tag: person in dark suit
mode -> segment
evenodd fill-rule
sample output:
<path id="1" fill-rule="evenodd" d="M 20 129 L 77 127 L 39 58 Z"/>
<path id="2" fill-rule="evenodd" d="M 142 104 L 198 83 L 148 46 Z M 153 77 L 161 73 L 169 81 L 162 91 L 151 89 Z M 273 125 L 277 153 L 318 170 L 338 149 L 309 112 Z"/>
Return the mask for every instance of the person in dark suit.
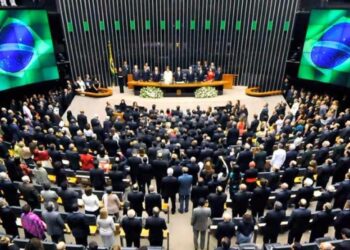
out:
<path id="1" fill-rule="evenodd" d="M 117 82 L 119 87 L 120 93 L 124 93 L 125 79 L 124 72 L 122 68 L 123 67 L 119 67 L 118 69 L 117 76 Z"/>
<path id="2" fill-rule="evenodd" d="M 161 182 L 163 177 L 165 177 L 167 172 L 168 166 L 168 161 L 164 159 L 163 158 L 163 154 L 160 152 L 158 152 L 157 155 L 157 159 L 155 160 L 151 163 L 153 171 L 156 181 L 157 191 L 161 193 L 162 192 L 161 188 L 162 188 Z"/>
<path id="3" fill-rule="evenodd" d="M 294 242 L 300 242 L 301 239 L 303 234 L 309 227 L 309 221 L 311 217 L 311 212 L 310 210 L 306 208 L 307 204 L 307 202 L 304 198 L 299 201 L 299 208 L 293 210 L 288 222 L 288 226 L 290 230 L 288 236 L 288 244 L 292 244 Z"/>
<path id="4" fill-rule="evenodd" d="M 183 174 L 178 178 L 179 188 L 179 198 L 180 206 L 179 211 L 180 213 L 187 212 L 188 212 L 188 207 L 191 190 L 192 185 L 192 181 L 193 177 L 192 176 L 188 174 L 188 169 L 187 167 L 183 167 L 182 170 Z"/>
<path id="5" fill-rule="evenodd" d="M 334 220 L 335 238 L 337 239 L 341 239 L 341 232 L 343 228 L 350 228 L 350 200 L 347 200 L 345 204 L 344 209 L 337 214 L 335 220 Z"/>
<path id="6" fill-rule="evenodd" d="M 167 172 L 167 176 L 162 178 L 161 184 L 162 186 L 162 196 L 164 200 L 164 202 L 168 204 L 170 198 L 172 204 L 171 209 L 172 214 L 174 214 L 176 210 L 176 195 L 178 191 L 179 185 L 178 179 L 172 175 L 174 170 L 172 168 L 168 168 Z"/>
<path id="7" fill-rule="evenodd" d="M 139 165 L 138 170 L 137 180 L 139 187 L 140 185 L 140 189 L 144 194 L 146 190 L 146 185 L 149 191 L 151 181 L 153 177 L 153 174 L 152 167 L 148 162 L 148 158 L 146 157 L 145 156 L 142 160 L 142 164 Z"/>
<path id="8" fill-rule="evenodd" d="M 184 78 L 183 74 L 180 67 L 177 67 L 177 69 L 175 73 L 174 74 L 174 78 L 175 82 L 183 82 Z"/>
<path id="9" fill-rule="evenodd" d="M 195 81 L 195 74 L 193 70 L 193 68 L 194 67 L 190 66 L 186 75 L 186 82 L 191 83 Z"/>
<path id="10" fill-rule="evenodd" d="M 310 178 L 306 178 L 303 183 L 304 183 L 304 187 L 301 188 L 297 191 L 295 199 L 295 203 L 296 207 L 298 206 L 299 202 L 301 199 L 305 199 L 307 202 L 308 205 L 313 197 L 314 190 L 312 186 L 313 182 Z"/>
<path id="11" fill-rule="evenodd" d="M 138 65 L 134 65 L 134 68 L 132 72 L 132 76 L 134 81 L 138 81 L 142 80 L 142 74 L 138 68 Z"/>
<path id="12" fill-rule="evenodd" d="M 58 195 L 61 197 L 62 201 L 62 203 L 66 212 L 73 212 L 74 206 L 72 205 L 77 204 L 78 194 L 77 192 L 70 188 L 68 186 L 67 182 L 63 182 L 65 183 L 62 183 L 61 187 L 58 191 Z"/>
<path id="13" fill-rule="evenodd" d="M 205 79 L 205 73 L 201 67 L 197 73 L 197 82 L 201 82 L 205 81 L 206 77 Z"/>
<path id="14" fill-rule="evenodd" d="M 151 75 L 150 68 L 148 65 L 148 63 L 145 63 L 144 68 L 142 74 L 142 80 L 145 81 L 149 81 L 151 79 Z"/>
<path id="15" fill-rule="evenodd" d="M 232 122 L 232 124 L 231 128 L 228 129 L 228 131 L 226 140 L 227 140 L 226 142 L 228 146 L 235 145 L 237 144 L 237 141 L 239 136 L 239 132 L 236 126 L 237 126 L 236 122 Z"/>
<path id="16" fill-rule="evenodd" d="M 167 229 L 166 223 L 164 219 L 159 217 L 159 212 L 160 212 L 159 208 L 155 207 L 154 209 L 153 207 L 153 216 L 147 217 L 145 225 L 145 229 L 149 230 L 149 238 L 150 246 L 162 246 L 163 244 L 163 231 Z"/>
<path id="17" fill-rule="evenodd" d="M 251 197 L 251 193 L 247 191 L 247 186 L 244 184 L 240 184 L 239 187 L 239 191 L 234 194 L 232 198 L 231 196 L 232 204 L 231 202 L 232 213 L 232 217 L 235 217 L 239 215 L 240 217 L 244 215 L 242 214 L 245 214 L 248 208 L 249 204 L 249 200 Z"/>
<path id="18" fill-rule="evenodd" d="M 217 240 L 217 244 L 219 248 L 221 242 L 224 237 L 226 237 L 230 239 L 235 235 L 235 225 L 232 221 L 232 218 L 230 214 L 226 212 L 223 215 L 223 221 L 218 223 L 217 228 L 215 233 L 215 237 Z"/>
<path id="19" fill-rule="evenodd" d="M 133 185 L 135 183 L 136 183 L 138 171 L 139 165 L 142 164 L 142 159 L 136 155 L 138 154 L 135 152 L 137 151 L 133 152 L 132 156 L 128 158 L 128 164 L 130 167 L 130 173 Z"/>
<path id="20" fill-rule="evenodd" d="M 222 68 L 219 66 L 216 71 L 215 74 L 214 80 L 217 81 L 221 81 L 223 77 L 223 75 Z"/>
<path id="21" fill-rule="evenodd" d="M 350 173 L 347 173 L 346 175 L 346 179 L 339 184 L 337 188 L 336 192 L 334 196 L 334 208 L 342 208 L 346 202 L 350 197 Z"/>
<path id="22" fill-rule="evenodd" d="M 215 218 L 222 217 L 225 208 L 225 204 L 227 199 L 227 193 L 226 195 L 223 191 L 223 188 L 220 186 L 218 186 L 216 190 L 216 193 L 213 193 L 209 194 L 208 199 L 209 206 L 211 209 L 211 218 Z"/>
<path id="23" fill-rule="evenodd" d="M 128 193 L 127 198 L 128 202 L 129 200 L 130 208 L 135 210 L 137 214 L 138 218 L 142 216 L 143 207 L 144 195 L 141 191 L 139 191 L 137 184 L 134 184 L 132 188 L 132 191 Z"/>
<path id="24" fill-rule="evenodd" d="M 283 183 L 280 185 L 281 189 L 277 191 L 276 192 L 276 201 L 282 202 L 281 203 L 284 211 L 285 210 L 286 210 L 288 206 L 288 202 L 290 198 L 291 194 L 291 190 L 288 189 L 288 185 L 287 183 Z"/>
<path id="25" fill-rule="evenodd" d="M 249 168 L 249 164 L 253 159 L 253 155 L 251 151 L 250 150 L 250 146 L 247 142 L 244 146 L 244 150 L 242 151 L 238 154 L 236 163 L 239 167 L 240 171 L 243 173 Z"/>
<path id="26" fill-rule="evenodd" d="M 267 153 L 264 149 L 264 145 L 262 143 L 257 150 L 254 156 L 254 162 L 256 163 L 256 167 L 259 172 L 261 172 L 265 170 L 266 161 Z"/>
<path id="27" fill-rule="evenodd" d="M 69 167 L 73 170 L 75 171 L 80 169 L 80 156 L 76 149 L 75 148 L 74 144 L 70 144 L 69 147 L 69 148 L 65 153 L 65 157 L 69 162 Z"/>
<path id="28" fill-rule="evenodd" d="M 350 229 L 348 228 L 344 228 L 341 230 L 341 234 L 343 241 L 338 244 L 334 249 L 335 250 L 346 250 L 350 249 Z"/>
<path id="29" fill-rule="evenodd" d="M 197 207 L 198 206 L 198 202 L 200 198 L 202 198 L 206 200 L 209 194 L 208 187 L 209 186 L 205 185 L 203 178 L 199 178 L 198 180 L 198 184 L 192 187 L 191 196 L 191 200 L 193 204 L 193 207 Z"/>
<path id="30" fill-rule="evenodd" d="M 327 159 L 325 163 L 317 168 L 317 179 L 316 186 L 320 186 L 324 189 L 325 189 L 329 180 L 330 176 L 332 176 L 333 170 L 332 163 L 333 165 L 333 160 L 329 158 L 330 159 Z M 345 174 L 344 175 L 345 177 Z"/>
<path id="31" fill-rule="evenodd" d="M 66 219 L 66 221 L 68 225 L 71 230 L 76 242 L 76 244 L 78 244 L 86 246 L 88 245 L 87 238 L 88 240 L 89 230 L 89 226 L 85 218 L 85 215 L 79 212 L 79 208 L 77 204 L 76 203 L 72 205 L 72 213 L 69 213 Z"/>
<path id="32" fill-rule="evenodd" d="M 344 157 L 339 158 L 334 169 L 332 182 L 333 184 L 336 183 L 343 181 L 347 172 L 348 172 L 350 164 L 350 158 L 349 156 L 350 152 L 349 150 L 345 150 L 344 153 Z"/>
<path id="33" fill-rule="evenodd" d="M 1 190 L 4 197 L 10 206 L 20 206 L 18 190 L 16 186 L 10 179 L 7 173 L 3 172 L 1 172 L 0 175 L 0 190 Z"/>
<path id="34" fill-rule="evenodd" d="M 297 167 L 297 162 L 293 160 L 294 161 L 290 161 L 289 165 L 290 166 L 286 168 L 282 175 L 281 179 L 281 183 L 287 183 L 290 189 L 292 189 L 294 185 L 294 181 L 295 179 L 298 175 L 299 171 Z"/>
<path id="35" fill-rule="evenodd" d="M 313 215 L 313 220 L 311 224 L 311 231 L 310 238 L 309 242 L 313 242 L 318 238 L 324 237 L 324 235 L 328 233 L 328 230 L 329 226 L 333 223 L 332 207 L 330 203 L 326 203 L 323 207 L 323 211 L 318 212 L 314 217 Z"/>
<path id="36" fill-rule="evenodd" d="M 125 176 L 124 172 L 121 170 L 117 164 L 113 164 L 112 167 L 111 171 L 108 173 L 109 179 L 110 179 L 112 183 L 112 187 L 113 191 L 124 192 L 125 188 L 125 184 L 124 184 L 123 180 Z"/>
<path id="37" fill-rule="evenodd" d="M 36 208 L 39 209 L 41 208 L 40 203 L 40 195 L 34 186 L 30 182 L 30 178 L 26 175 L 22 177 L 22 182 L 23 182 L 19 187 L 19 189 L 22 195 L 24 200 L 34 209 Z"/>
<path id="38" fill-rule="evenodd" d="M 83 131 L 87 124 L 88 123 L 87 116 L 86 116 L 84 111 L 82 110 L 81 109 L 80 114 L 77 115 L 77 120 L 79 128 L 79 129 Z"/>
<path id="39" fill-rule="evenodd" d="M 57 243 L 61 241 L 64 241 L 64 229 L 65 227 L 64 222 L 59 212 L 55 211 L 54 210 L 55 206 L 53 202 L 50 202 L 46 204 L 46 211 L 42 211 L 42 216 L 47 226 L 47 231 L 49 235 L 50 235 L 53 242 Z"/>
<path id="40" fill-rule="evenodd" d="M 254 161 L 250 161 L 252 162 L 249 162 L 249 167 L 244 173 L 244 182 L 247 186 L 248 190 L 252 192 L 256 187 L 257 186 L 257 182 L 258 170 L 256 169 L 256 165 Z"/>
<path id="41" fill-rule="evenodd" d="M 290 144 L 289 146 L 289 150 L 286 152 L 286 156 L 285 160 L 283 164 L 283 168 L 289 167 L 289 163 L 292 161 L 296 161 L 298 154 L 298 152 L 296 150 L 296 146 L 294 144 Z"/>
<path id="42" fill-rule="evenodd" d="M 317 151 L 315 155 L 315 160 L 317 161 L 317 165 L 319 165 L 323 164 L 329 155 L 329 148 L 330 142 L 328 141 L 323 141 L 322 143 L 322 147 L 318 150 Z"/>
<path id="43" fill-rule="evenodd" d="M 152 211 L 154 207 L 158 207 L 160 210 L 162 207 L 162 199 L 161 195 L 155 192 L 155 188 L 151 185 L 149 188 L 149 195 L 148 193 L 145 197 L 145 209 L 148 215 L 150 216 L 152 215 Z"/>
<path id="44" fill-rule="evenodd" d="M 281 229 L 281 223 L 285 218 L 286 217 L 285 210 L 283 210 L 283 205 L 279 201 L 275 201 L 273 210 L 269 211 L 264 218 L 263 222 L 267 223 L 266 224 L 263 230 L 263 240 L 264 244 L 271 243 L 276 243 L 277 241 L 278 235 Z"/>
<path id="45" fill-rule="evenodd" d="M 16 219 L 17 219 L 15 214 L 9 206 L 6 201 L 2 199 L 1 201 L 0 199 L 0 218 L 2 222 L 2 226 L 5 230 L 6 234 L 11 235 L 14 237 L 19 236 L 18 228 L 16 224 Z"/>
<path id="46" fill-rule="evenodd" d="M 270 196 L 271 190 L 267 185 L 267 180 L 265 179 L 261 179 L 260 182 L 260 187 L 256 187 L 253 191 L 252 196 L 250 201 L 250 205 L 252 212 L 253 217 L 259 216 L 257 217 L 259 217 L 263 216 L 264 210 L 267 204 L 269 196 Z"/>
<path id="47" fill-rule="evenodd" d="M 152 81 L 155 82 L 160 82 L 161 78 L 161 75 L 159 71 L 159 69 L 157 66 L 154 68 L 154 72 L 152 74 Z"/>
<path id="48" fill-rule="evenodd" d="M 121 222 L 121 226 L 123 229 L 125 233 L 126 243 L 127 247 L 131 247 L 134 243 L 134 247 L 140 247 L 140 236 L 142 229 L 142 221 L 140 218 L 136 218 L 136 212 L 132 209 L 131 209 L 127 211 L 127 216 L 123 218 Z"/>
<path id="49" fill-rule="evenodd" d="M 314 210 L 318 211 L 322 211 L 323 209 L 324 204 L 328 203 L 332 203 L 333 197 L 334 199 L 334 194 L 336 190 L 334 186 L 332 185 L 328 185 L 330 186 L 327 186 L 326 190 L 322 191 L 319 196 L 317 195 L 315 195 L 315 197 L 317 200 L 316 209 Z"/>
<path id="50" fill-rule="evenodd" d="M 94 170 L 93 168 L 90 172 L 90 181 L 92 186 L 95 190 L 99 190 L 103 191 L 105 188 L 105 183 L 106 185 L 105 178 L 105 177 L 103 169 L 99 168 L 98 165 L 99 164 L 94 164 Z"/>
<path id="51" fill-rule="evenodd" d="M 309 143 L 309 144 L 306 145 L 306 150 L 302 153 L 301 157 L 301 161 L 300 163 L 301 167 L 306 168 L 308 167 L 310 162 L 312 159 L 313 153 L 312 148 L 313 150 L 313 145 Z"/>

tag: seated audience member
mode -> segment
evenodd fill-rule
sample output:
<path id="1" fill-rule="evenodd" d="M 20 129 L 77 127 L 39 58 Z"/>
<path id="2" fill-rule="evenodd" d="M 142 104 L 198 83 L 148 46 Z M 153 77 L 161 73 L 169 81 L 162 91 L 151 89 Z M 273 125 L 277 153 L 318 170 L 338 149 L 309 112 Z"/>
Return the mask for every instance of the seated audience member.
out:
<path id="1" fill-rule="evenodd" d="M 134 65 L 134 68 L 132 72 L 133 79 L 134 81 L 138 81 L 142 80 L 142 74 L 138 68 L 138 65 Z"/>
<path id="2" fill-rule="evenodd" d="M 148 239 L 151 246 L 162 246 L 163 244 L 163 231 L 167 229 L 166 223 L 164 219 L 159 217 L 159 212 L 160 212 L 159 208 L 154 207 L 156 208 L 153 208 L 153 216 L 151 216 L 146 219 L 145 228 L 149 230 L 149 235 Z"/>
<path id="3" fill-rule="evenodd" d="M 214 70 L 210 68 L 207 73 L 207 79 L 205 80 L 210 81 L 216 80 L 215 79 L 215 74 Z"/>
<path id="4" fill-rule="evenodd" d="M 81 76 L 78 76 L 76 82 L 77 86 L 79 86 L 79 91 L 84 92 L 85 92 L 86 88 L 84 81 L 81 79 Z"/>
<path id="5" fill-rule="evenodd" d="M 132 247 L 132 246 L 136 247 L 140 247 L 140 236 L 142 229 L 142 222 L 141 218 L 137 218 L 135 210 L 131 209 L 127 211 L 127 216 L 125 217 L 121 220 L 121 226 L 123 229 L 125 233 L 126 243 L 127 247 Z"/>
<path id="6" fill-rule="evenodd" d="M 177 69 L 174 75 L 174 78 L 175 82 L 183 82 L 183 74 L 180 67 L 177 67 Z"/>
<path id="7" fill-rule="evenodd" d="M 142 74 L 142 80 L 145 81 L 149 81 L 151 79 L 151 75 L 150 68 L 147 63 L 145 63 Z"/>
<path id="8" fill-rule="evenodd" d="M 232 221 L 232 217 L 229 213 L 225 212 L 223 215 L 223 221 L 218 224 L 217 227 L 216 231 L 215 236 L 217 240 L 218 247 L 219 247 L 221 243 L 223 238 L 227 238 L 231 240 L 231 239 L 235 234 L 235 225 Z"/>
<path id="9" fill-rule="evenodd" d="M 254 231 L 254 228 L 255 224 L 251 214 L 247 213 L 245 213 L 242 218 L 242 220 L 238 223 L 236 235 L 237 237 L 237 243 L 239 244 L 246 243 L 250 243 L 252 239 Z"/>

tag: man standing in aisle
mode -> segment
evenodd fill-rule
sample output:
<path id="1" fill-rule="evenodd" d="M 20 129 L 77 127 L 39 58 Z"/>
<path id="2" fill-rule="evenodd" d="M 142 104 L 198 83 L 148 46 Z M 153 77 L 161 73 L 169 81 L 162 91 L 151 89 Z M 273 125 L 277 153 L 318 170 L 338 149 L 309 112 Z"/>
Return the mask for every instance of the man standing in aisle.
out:
<path id="1" fill-rule="evenodd" d="M 194 241 L 195 249 L 197 250 L 198 248 L 198 237 L 200 233 L 200 249 L 204 250 L 206 232 L 208 228 L 210 221 L 211 212 L 210 208 L 206 208 L 204 207 L 205 201 L 202 197 L 198 203 L 199 206 L 193 210 L 191 221 L 191 224 L 193 228 L 194 236 Z"/>
<path id="2" fill-rule="evenodd" d="M 191 191 L 192 181 L 193 177 L 192 176 L 188 174 L 188 169 L 187 167 L 183 167 L 182 170 L 183 174 L 178 178 L 179 184 L 179 196 L 180 206 L 179 213 L 188 212 L 189 198 Z"/>

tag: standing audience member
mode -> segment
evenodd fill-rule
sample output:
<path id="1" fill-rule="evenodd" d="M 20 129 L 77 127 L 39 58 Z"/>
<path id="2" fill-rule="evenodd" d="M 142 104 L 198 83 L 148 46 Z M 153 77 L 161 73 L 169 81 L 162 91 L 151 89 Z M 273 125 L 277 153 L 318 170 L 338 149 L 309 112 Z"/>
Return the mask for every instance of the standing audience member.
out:
<path id="1" fill-rule="evenodd" d="M 150 187 L 149 185 L 149 195 L 148 193 L 145 197 L 145 209 L 148 215 L 150 216 L 152 215 L 152 211 L 154 207 L 158 207 L 160 210 L 162 207 L 162 199 L 161 195 L 155 192 L 155 188 L 151 185 Z"/>
<path id="2" fill-rule="evenodd" d="M 206 208 L 204 207 L 205 203 L 205 199 L 200 199 L 198 205 L 193 211 L 191 220 L 191 224 L 193 228 L 194 236 L 194 242 L 195 250 L 199 249 L 198 248 L 198 238 L 200 234 L 200 249 L 204 250 L 205 242 L 205 238 L 208 227 L 210 222 L 211 212 L 210 208 Z"/>
<path id="3" fill-rule="evenodd" d="M 173 176 L 173 171 L 175 171 L 171 168 L 168 168 L 167 171 L 167 176 L 162 178 L 161 182 L 162 188 L 162 196 L 164 200 L 164 202 L 168 204 L 170 197 L 171 203 L 171 213 L 174 214 L 176 210 L 176 193 L 178 192 L 179 184 L 179 183 L 176 177 Z"/>
<path id="4" fill-rule="evenodd" d="M 98 217 L 97 218 L 97 222 L 96 220 L 98 230 L 102 240 L 104 246 L 108 249 L 110 249 L 113 245 L 115 241 L 115 239 L 114 235 L 116 230 L 114 222 L 112 217 L 108 215 L 108 212 L 106 208 L 102 208 Z"/>
<path id="5" fill-rule="evenodd" d="M 311 217 L 311 211 L 305 207 L 307 207 L 307 202 L 304 198 L 299 201 L 299 208 L 293 210 L 288 222 L 289 231 L 288 238 L 288 244 L 292 244 L 294 242 L 300 242 L 301 239 L 304 232 L 308 229 L 309 221 Z"/>
<path id="6" fill-rule="evenodd" d="M 264 244 L 271 243 L 275 243 L 277 242 L 278 234 L 280 233 L 281 229 L 281 223 L 285 218 L 285 212 L 283 209 L 283 204 L 278 201 L 274 202 L 274 206 L 273 210 L 267 212 L 266 216 L 264 217 L 264 221 L 266 224 L 263 230 L 263 240 Z"/>
<path id="7" fill-rule="evenodd" d="M 179 212 L 181 213 L 186 212 L 184 213 L 188 212 L 189 200 L 191 191 L 192 181 L 192 176 L 188 174 L 188 169 L 187 167 L 183 167 L 182 170 L 183 174 L 178 178 L 179 186 L 179 199 L 180 205 Z"/>
<path id="8" fill-rule="evenodd" d="M 114 216 L 115 220 L 118 220 L 119 218 L 119 211 L 122 205 L 119 198 L 116 194 L 112 193 L 112 189 L 111 187 L 107 187 L 106 189 L 106 193 L 102 196 L 102 200 L 105 208 L 107 209 L 108 215 Z"/>
<path id="9" fill-rule="evenodd" d="M 22 195 L 24 200 L 28 203 L 30 207 L 35 209 L 39 209 L 41 208 L 40 203 L 40 196 L 38 192 L 34 186 L 30 183 L 30 179 L 28 175 L 27 177 L 26 175 L 22 177 L 22 184 L 20 184 L 19 189 Z"/>
<path id="10" fill-rule="evenodd" d="M 251 214 L 247 213 L 245 213 L 242 218 L 242 219 L 238 224 L 236 235 L 237 237 L 237 243 L 239 244 L 246 243 L 250 243 L 252 239 L 254 230 L 254 226 L 255 224 Z"/>
<path id="11" fill-rule="evenodd" d="M 142 222 L 141 218 L 136 218 L 136 214 L 135 210 L 131 209 L 127 211 L 127 216 L 123 218 L 121 222 L 121 226 L 123 229 L 125 233 L 126 243 L 127 247 L 132 247 L 132 246 L 136 247 L 140 247 L 140 236 L 142 229 Z"/>
<path id="12" fill-rule="evenodd" d="M 145 229 L 149 230 L 149 240 L 150 246 L 162 246 L 163 244 L 163 233 L 167 228 L 166 223 L 164 219 L 159 217 L 159 212 L 160 212 L 159 208 L 155 207 L 154 209 L 153 207 L 153 216 L 147 217 L 145 225 Z"/>
<path id="13" fill-rule="evenodd" d="M 99 207 L 100 205 L 98 197 L 94 194 L 93 195 L 91 187 L 86 187 L 83 195 L 82 196 L 82 200 L 84 204 L 84 209 L 86 214 L 92 214 L 98 216 L 99 214 Z"/>
<path id="14" fill-rule="evenodd" d="M 17 219 L 15 214 L 11 208 L 4 199 L 1 199 L 0 202 L 0 218 L 2 222 L 2 226 L 5 230 L 6 234 L 11 235 L 14 237 L 19 236 L 18 229 L 16 223 L 16 219 Z"/>
<path id="15" fill-rule="evenodd" d="M 64 241 L 64 229 L 65 227 L 64 222 L 59 212 L 55 211 L 55 204 L 51 201 L 46 204 L 46 211 L 42 211 L 42 217 L 44 220 L 47 226 L 47 233 L 51 236 L 51 240 L 56 243 L 61 242 L 59 241 Z"/>
<path id="16" fill-rule="evenodd" d="M 30 239 L 34 238 L 45 239 L 45 235 L 46 225 L 40 218 L 40 217 L 31 211 L 31 208 L 29 204 L 25 204 L 22 208 L 23 213 L 21 215 L 21 224 L 24 230 L 26 238 Z"/>
<path id="17" fill-rule="evenodd" d="M 79 208 L 77 204 L 73 204 L 72 207 L 72 213 L 69 213 L 66 219 L 66 221 L 68 225 L 71 230 L 76 242 L 76 244 L 81 244 L 79 245 L 87 246 L 88 245 L 89 225 L 88 225 L 86 220 L 85 215 L 79 212 Z"/>
<path id="18" fill-rule="evenodd" d="M 223 215 L 223 221 L 218 224 L 215 236 L 217 240 L 217 244 L 219 248 L 223 238 L 227 238 L 231 240 L 231 239 L 235 234 L 235 225 L 232 221 L 232 216 L 227 212 L 226 211 Z"/>

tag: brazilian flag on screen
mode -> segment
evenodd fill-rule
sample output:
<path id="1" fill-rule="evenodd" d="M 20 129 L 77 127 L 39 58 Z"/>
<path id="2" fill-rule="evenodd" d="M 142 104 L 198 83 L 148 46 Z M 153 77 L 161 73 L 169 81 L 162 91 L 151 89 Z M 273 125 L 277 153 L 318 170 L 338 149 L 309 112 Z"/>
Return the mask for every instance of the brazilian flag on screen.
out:
<path id="1" fill-rule="evenodd" d="M 0 91 L 30 84 L 40 82 L 58 79 L 59 77 L 49 25 L 47 11 L 43 10 L 0 10 Z"/>
<path id="2" fill-rule="evenodd" d="M 109 66 L 111 74 L 114 75 L 117 73 L 116 70 L 115 66 L 114 61 L 112 50 L 112 46 L 110 42 L 108 44 L 109 57 L 108 61 L 109 59 Z"/>

